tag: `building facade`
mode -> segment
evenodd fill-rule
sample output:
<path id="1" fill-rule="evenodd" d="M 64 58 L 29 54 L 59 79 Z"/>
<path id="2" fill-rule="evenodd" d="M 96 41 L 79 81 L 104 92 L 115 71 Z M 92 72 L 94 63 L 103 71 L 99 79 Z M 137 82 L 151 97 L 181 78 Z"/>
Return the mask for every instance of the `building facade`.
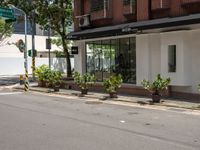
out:
<path id="1" fill-rule="evenodd" d="M 137 90 L 133 90 L 140 87 L 143 79 L 153 80 L 157 74 L 161 73 L 162 76 L 171 78 L 171 95 L 178 97 L 200 99 L 197 87 L 200 82 L 200 70 L 198 67 L 200 64 L 200 48 L 200 0 L 74 0 L 74 32 L 70 33 L 68 38 L 74 40 L 79 49 L 79 54 L 75 56 L 75 69 L 81 73 L 88 72 L 95 74 L 97 80 L 101 82 L 113 74 L 118 73 L 122 74 L 124 82 L 124 88 L 128 87 L 131 88 L 130 93 L 137 94 Z"/>

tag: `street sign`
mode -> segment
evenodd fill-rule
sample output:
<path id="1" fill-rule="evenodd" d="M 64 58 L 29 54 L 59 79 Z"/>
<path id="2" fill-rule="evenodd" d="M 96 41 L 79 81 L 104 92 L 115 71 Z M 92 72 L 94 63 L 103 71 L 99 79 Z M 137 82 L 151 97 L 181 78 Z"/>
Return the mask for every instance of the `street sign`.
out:
<path id="1" fill-rule="evenodd" d="M 30 57 L 34 57 L 32 56 L 36 57 L 37 55 L 37 50 L 34 50 L 34 52 L 31 50 L 33 49 L 29 50 L 28 51 L 28 56 Z"/>
<path id="2" fill-rule="evenodd" d="M 46 40 L 46 49 L 49 49 L 50 51 L 51 47 L 51 39 L 49 38 L 47 39 Z"/>
<path id="3" fill-rule="evenodd" d="M 74 54 L 78 54 L 78 46 L 72 46 L 71 48 L 71 52 L 74 56 Z"/>
<path id="4" fill-rule="evenodd" d="M 6 19 L 4 20 L 7 22 L 17 21 L 16 20 L 16 19 L 14 15 L 13 9 L 7 8 L 0 8 L 0 18 Z"/>

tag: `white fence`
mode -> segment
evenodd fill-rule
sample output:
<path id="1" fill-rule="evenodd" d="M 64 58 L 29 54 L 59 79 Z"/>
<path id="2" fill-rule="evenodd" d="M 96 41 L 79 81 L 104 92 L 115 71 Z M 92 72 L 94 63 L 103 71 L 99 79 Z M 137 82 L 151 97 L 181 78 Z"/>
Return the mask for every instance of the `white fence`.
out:
<path id="1" fill-rule="evenodd" d="M 24 74 L 24 59 L 22 58 L 9 58 L 4 57 L 0 58 L 0 75 L 15 75 Z M 64 73 L 66 73 L 66 59 L 64 58 L 52 58 L 51 61 L 51 65 L 52 69 L 58 70 Z M 44 64 L 48 65 L 49 61 L 48 58 L 36 58 L 36 67 L 40 66 L 40 65 Z M 29 74 L 33 73 L 32 72 L 31 65 L 32 67 L 32 60 L 30 57 L 28 60 L 28 66 Z M 74 59 L 71 59 L 72 68 L 74 68 Z"/>

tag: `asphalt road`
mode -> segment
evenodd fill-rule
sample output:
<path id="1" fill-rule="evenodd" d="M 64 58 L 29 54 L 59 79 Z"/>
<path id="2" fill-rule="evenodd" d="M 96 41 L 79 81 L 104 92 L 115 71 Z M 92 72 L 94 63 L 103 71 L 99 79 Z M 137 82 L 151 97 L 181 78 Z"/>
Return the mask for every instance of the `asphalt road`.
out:
<path id="1" fill-rule="evenodd" d="M 19 83 L 19 77 L 17 76 L 0 76 L 0 86 L 6 86 L 13 85 Z"/>
<path id="2" fill-rule="evenodd" d="M 171 111 L 155 110 L 133 107 L 96 103 L 88 101 L 87 99 L 81 98 L 68 97 L 64 98 L 31 93 L 24 94 L 19 92 L 1 91 L 0 94 L 0 150 L 200 150 L 200 116 L 196 115 L 183 114 L 181 111 Z"/>

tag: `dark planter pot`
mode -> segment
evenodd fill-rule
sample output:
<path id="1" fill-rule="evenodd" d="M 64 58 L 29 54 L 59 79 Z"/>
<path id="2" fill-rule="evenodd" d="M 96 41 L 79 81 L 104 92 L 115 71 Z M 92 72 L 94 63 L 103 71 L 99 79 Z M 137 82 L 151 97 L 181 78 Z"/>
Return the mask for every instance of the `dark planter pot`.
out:
<path id="1" fill-rule="evenodd" d="M 112 98 L 118 98 L 117 93 L 115 92 L 111 92 L 113 93 L 109 93 L 111 99 Z"/>
<path id="2" fill-rule="evenodd" d="M 160 103 L 161 97 L 161 95 L 157 94 L 152 94 L 152 99 L 153 103 Z"/>
<path id="3" fill-rule="evenodd" d="M 88 93 L 88 89 L 81 89 L 81 94 L 83 95 L 87 95 Z"/>
<path id="4" fill-rule="evenodd" d="M 61 87 L 54 87 L 54 92 L 59 92 L 60 88 Z"/>
<path id="5" fill-rule="evenodd" d="M 46 87 L 46 83 L 43 81 L 38 81 L 38 86 L 41 87 Z"/>

